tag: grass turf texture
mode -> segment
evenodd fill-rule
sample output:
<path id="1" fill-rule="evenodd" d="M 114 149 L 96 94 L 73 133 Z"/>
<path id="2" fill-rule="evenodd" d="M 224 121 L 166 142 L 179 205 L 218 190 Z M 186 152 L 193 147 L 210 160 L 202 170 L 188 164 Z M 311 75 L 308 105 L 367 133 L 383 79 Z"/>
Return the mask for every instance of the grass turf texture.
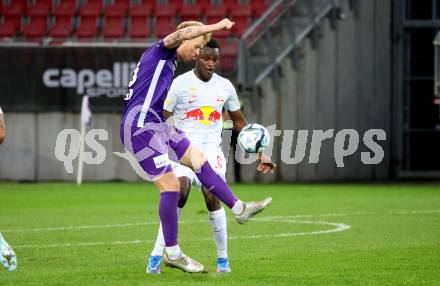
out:
<path id="1" fill-rule="evenodd" d="M 14 247 L 18 257 L 18 270 L 12 274 L 0 268 L 0 285 L 238 285 L 440 285 L 440 187 L 436 185 L 237 185 L 232 187 L 243 200 L 258 199 L 270 195 L 274 200 L 272 206 L 254 221 L 242 226 L 234 222 L 228 210 L 229 248 L 229 253 L 233 273 L 226 275 L 215 275 L 216 250 L 207 220 L 207 214 L 201 194 L 193 190 L 180 220 L 180 245 L 186 253 L 202 262 L 208 270 L 205 274 L 186 274 L 179 270 L 162 267 L 162 274 L 157 276 L 144 274 L 146 262 L 156 237 L 158 217 L 157 212 L 158 192 L 150 184 L 86 184 L 80 187 L 70 184 L 16 184 L 0 183 L 0 229 L 10 244 Z M 316 223 L 304 223 L 304 221 L 341 223 L 352 226 L 347 231 L 323 234 L 306 234 L 335 227 Z M 265 219 L 279 216 L 283 221 Z"/>

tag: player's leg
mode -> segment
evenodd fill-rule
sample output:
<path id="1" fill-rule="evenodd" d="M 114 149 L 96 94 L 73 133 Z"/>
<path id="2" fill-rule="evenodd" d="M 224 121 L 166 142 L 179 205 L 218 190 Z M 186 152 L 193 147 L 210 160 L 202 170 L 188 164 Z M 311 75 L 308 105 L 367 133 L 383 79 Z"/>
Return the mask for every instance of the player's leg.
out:
<path id="1" fill-rule="evenodd" d="M 16 255 L 14 251 L 6 241 L 0 232 L 0 262 L 7 270 L 12 271 L 16 270 L 17 264 L 17 260 Z"/>
<path id="2" fill-rule="evenodd" d="M 165 242 L 162 228 L 162 224 L 160 222 L 155 244 L 150 256 L 146 271 L 148 273 L 155 274 L 159 274 L 161 271 L 160 267 L 163 253 L 165 248 Z M 178 178 L 180 185 L 179 199 L 178 203 L 177 214 L 179 218 L 180 216 L 181 210 L 185 204 L 189 194 L 191 186 L 191 181 L 189 177 L 183 176 Z M 180 166 L 183 168 L 187 168 L 188 167 Z M 180 174 L 175 174 L 178 176 Z"/>
<path id="3" fill-rule="evenodd" d="M 199 185 L 202 190 L 208 211 L 208 219 L 217 249 L 217 272 L 231 272 L 231 270 L 227 252 L 227 220 L 225 211 L 221 203 L 216 196 L 209 192 L 206 188 Z M 226 160 L 222 151 L 219 149 L 217 150 L 206 150 L 206 155 L 210 163 L 218 174 L 225 180 L 226 170 Z"/>
<path id="4" fill-rule="evenodd" d="M 241 201 L 234 195 L 229 187 L 221 176 L 217 174 L 201 151 L 191 145 L 187 147 L 185 152 L 180 159 L 181 163 L 193 169 L 197 177 L 202 184 L 226 205 L 231 209 L 237 222 L 241 224 L 246 222 L 255 215 L 259 213 L 271 203 L 272 199 L 270 197 L 261 201 L 245 203 Z"/>
<path id="5" fill-rule="evenodd" d="M 216 244 L 217 250 L 217 272 L 231 272 L 227 251 L 227 223 L 226 214 L 224 209 L 221 203 L 216 196 L 209 191 L 203 186 L 202 190 L 205 200 L 206 205 L 208 210 L 208 218 L 212 233 Z"/>
<path id="6" fill-rule="evenodd" d="M 154 130 L 150 129 L 142 130 L 138 128 L 129 126 L 130 130 L 125 126 L 121 126 L 121 138 L 124 145 L 135 156 L 143 170 L 151 177 L 156 187 L 160 190 L 159 215 L 162 226 L 165 245 L 165 255 L 171 263 L 173 267 L 179 268 L 187 272 L 202 272 L 205 267 L 196 261 L 191 259 L 183 254 L 178 244 L 178 225 L 177 206 L 179 198 L 180 184 L 169 162 L 168 155 L 168 147 L 165 142 L 164 137 L 165 132 L 161 129 Z"/>

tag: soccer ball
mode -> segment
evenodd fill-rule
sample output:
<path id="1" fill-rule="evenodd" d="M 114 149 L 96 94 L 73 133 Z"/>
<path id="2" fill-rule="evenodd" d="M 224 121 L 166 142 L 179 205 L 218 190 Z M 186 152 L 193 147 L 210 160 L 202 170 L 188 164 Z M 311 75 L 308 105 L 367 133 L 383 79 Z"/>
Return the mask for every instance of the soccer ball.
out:
<path id="1" fill-rule="evenodd" d="M 259 153 L 264 151 L 268 146 L 270 142 L 270 135 L 267 129 L 263 126 L 259 124 L 253 123 L 254 124 L 249 124 L 244 127 L 241 131 L 238 136 L 238 142 L 243 150 L 249 153 Z"/>

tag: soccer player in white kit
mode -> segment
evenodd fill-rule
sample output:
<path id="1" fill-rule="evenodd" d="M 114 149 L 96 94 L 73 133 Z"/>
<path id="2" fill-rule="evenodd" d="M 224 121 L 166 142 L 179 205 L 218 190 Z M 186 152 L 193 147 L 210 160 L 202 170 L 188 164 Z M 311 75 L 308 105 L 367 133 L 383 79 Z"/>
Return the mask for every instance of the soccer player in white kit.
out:
<path id="1" fill-rule="evenodd" d="M 164 114 L 165 118 L 173 117 L 177 128 L 183 131 L 189 140 L 204 153 L 211 165 L 225 180 L 226 166 L 226 160 L 221 148 L 221 136 L 223 123 L 222 116 L 222 109 L 226 108 L 234 124 L 234 128 L 239 132 L 247 123 L 240 109 L 240 105 L 235 88 L 229 80 L 220 76 L 214 72 L 220 58 L 219 46 L 216 40 L 212 39 L 201 49 L 196 62 L 195 69 L 181 75 L 174 80 L 164 103 Z M 227 236 L 226 215 L 221 203 L 215 196 L 200 184 L 193 170 L 177 163 L 173 163 L 173 169 L 180 182 L 180 193 L 178 207 L 179 215 L 187 200 L 193 182 L 196 182 L 199 188 L 203 193 L 208 211 L 208 218 L 217 248 L 217 272 L 231 272 L 227 251 Z M 161 227 L 160 225 L 155 246 L 151 254 L 147 268 L 147 273 L 160 273 L 160 266 L 165 245 Z M 258 171 L 274 173 L 275 165 L 267 156 L 261 155 Z"/>
<path id="2" fill-rule="evenodd" d="M 6 269 L 10 271 L 14 271 L 16 269 L 17 265 L 17 261 L 16 256 L 14 251 L 6 241 L 3 237 L 1 233 L 0 234 L 0 262 Z M 0 144 L 3 142 L 6 136 L 6 131 L 3 117 L 3 113 L 1 107 L 0 108 Z"/>

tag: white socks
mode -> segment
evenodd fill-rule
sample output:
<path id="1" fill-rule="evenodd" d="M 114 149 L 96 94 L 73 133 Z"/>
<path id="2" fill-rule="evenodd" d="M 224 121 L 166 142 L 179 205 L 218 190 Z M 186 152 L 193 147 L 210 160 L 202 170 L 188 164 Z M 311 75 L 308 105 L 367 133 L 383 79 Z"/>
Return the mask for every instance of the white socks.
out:
<path id="1" fill-rule="evenodd" d="M 208 217 L 211 228 L 217 248 L 217 258 L 228 258 L 227 251 L 227 230 L 226 215 L 223 206 L 221 209 L 213 212 L 208 212 Z"/>
<path id="2" fill-rule="evenodd" d="M 156 241 L 155 245 L 151 254 L 151 256 L 162 256 L 165 248 L 165 243 L 163 234 L 162 229 L 162 224 L 160 223 Z M 181 208 L 177 208 L 177 211 L 179 218 L 182 210 Z M 167 248 L 167 252 L 170 256 L 170 254 Z"/>
<path id="3" fill-rule="evenodd" d="M 236 215 L 240 214 L 243 210 L 244 206 L 242 201 L 241 200 L 237 200 L 237 201 L 231 209 L 232 213 L 235 215 Z"/>
<path id="4" fill-rule="evenodd" d="M 177 245 L 170 247 L 166 247 L 166 252 L 168 256 L 171 260 L 175 260 L 178 259 L 181 253 L 181 251 L 179 245 Z"/>

